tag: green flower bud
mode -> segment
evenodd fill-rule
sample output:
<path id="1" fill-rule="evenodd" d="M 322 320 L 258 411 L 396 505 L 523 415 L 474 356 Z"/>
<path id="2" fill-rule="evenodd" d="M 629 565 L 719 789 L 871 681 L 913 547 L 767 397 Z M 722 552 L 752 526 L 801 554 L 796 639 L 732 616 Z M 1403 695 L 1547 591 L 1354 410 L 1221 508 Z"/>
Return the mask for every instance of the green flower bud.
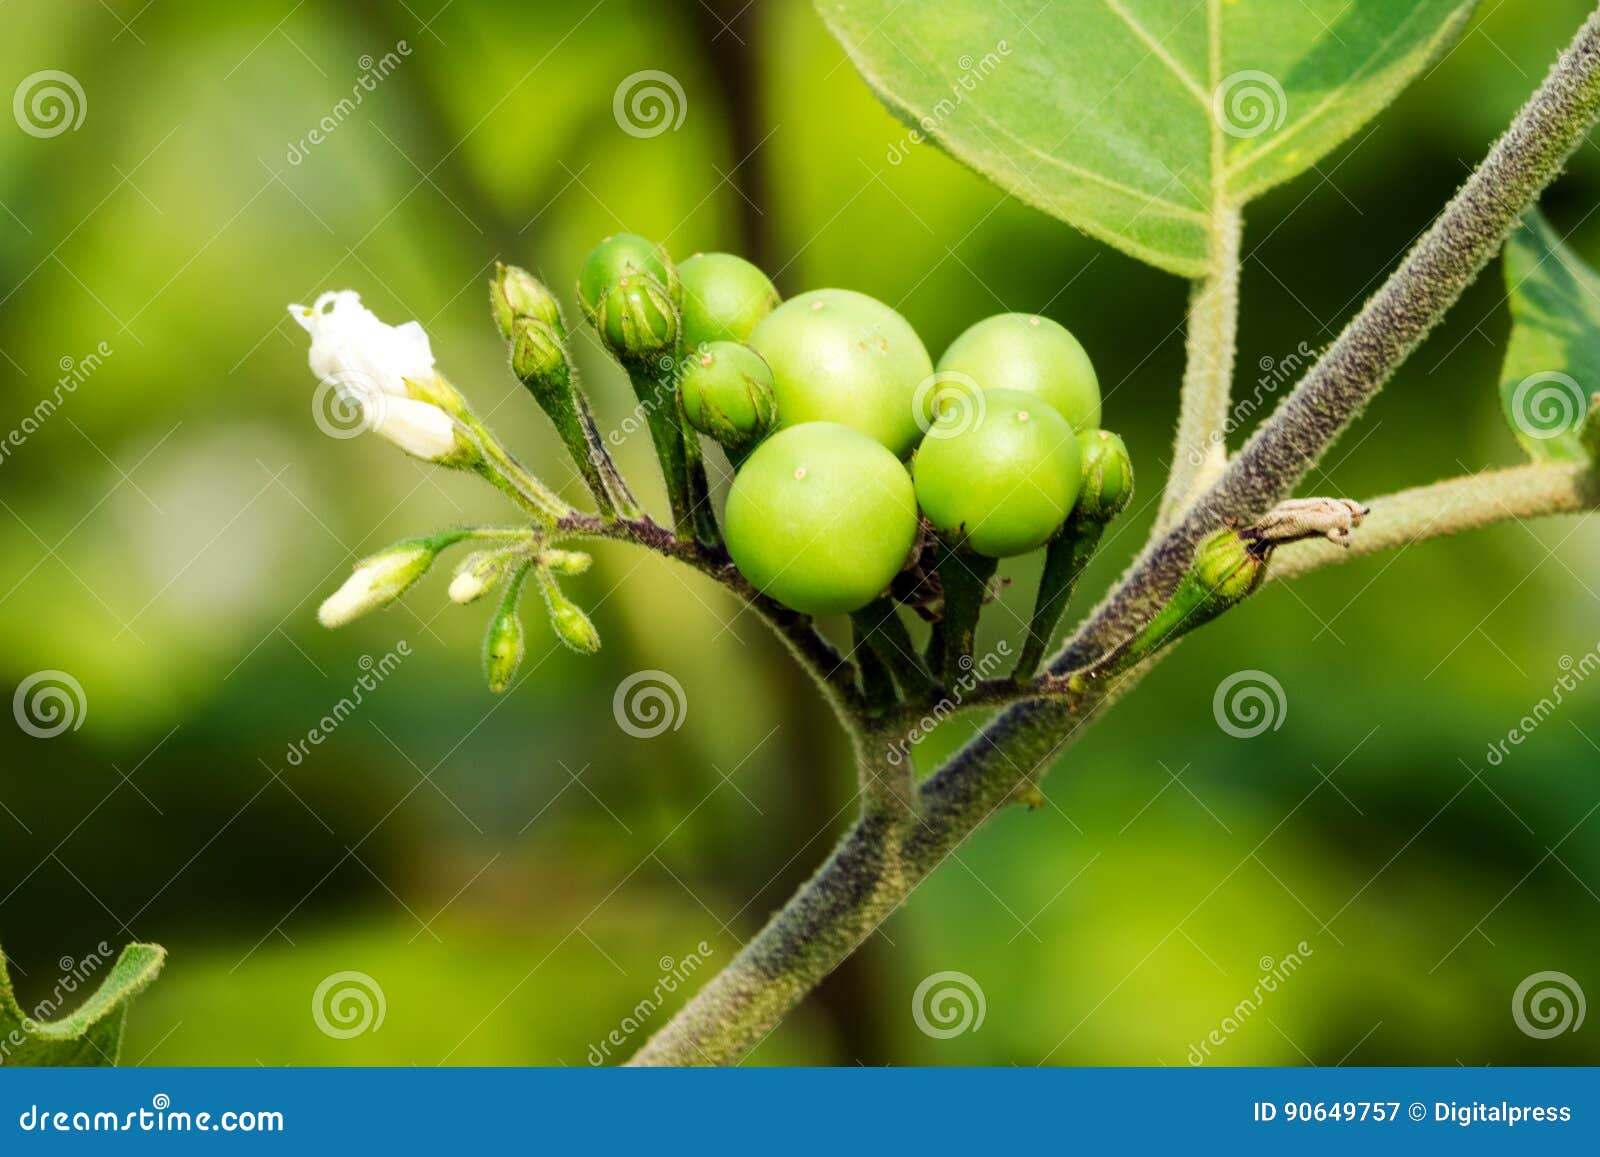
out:
<path id="1" fill-rule="evenodd" d="M 580 271 L 578 290 L 584 313 L 611 349 L 622 358 L 639 361 L 673 352 L 679 340 L 681 284 L 678 272 L 663 248 L 635 234 L 620 234 L 603 240 L 586 258 Z"/>
<path id="2" fill-rule="evenodd" d="M 566 645 L 579 653 L 591 654 L 599 650 L 601 643 L 598 633 L 585 613 L 568 599 L 561 590 L 547 567 L 540 565 L 534 571 L 549 612 L 552 626 L 558 638 Z"/>
<path id="3" fill-rule="evenodd" d="M 1246 597 L 1258 587 L 1264 576 L 1264 556 L 1232 529 L 1223 528 L 1200 542 L 1179 595 L 1184 593 L 1183 586 L 1192 586 L 1192 596 L 1198 599 L 1204 610 L 1219 611 Z"/>
<path id="4" fill-rule="evenodd" d="M 448 590 L 451 601 L 464 605 L 473 602 L 487 593 L 502 580 L 519 557 L 519 551 L 494 550 L 476 552 L 466 557 L 456 569 Z"/>
<path id="5" fill-rule="evenodd" d="M 525 651 L 524 631 L 516 607 L 516 600 L 513 596 L 508 598 L 491 620 L 485 637 L 483 658 L 486 678 L 491 692 L 502 693 L 509 687 L 522 661 Z"/>
<path id="6" fill-rule="evenodd" d="M 323 626 L 331 628 L 344 625 L 365 614 L 392 602 L 426 573 L 436 556 L 439 546 L 432 538 L 414 538 L 397 543 L 383 551 L 360 561 L 344 584 L 320 605 L 318 617 Z"/>
<path id="7" fill-rule="evenodd" d="M 526 270 L 497 263 L 496 272 L 490 283 L 491 312 L 502 335 L 508 341 L 512 340 L 516 323 L 523 318 L 531 318 L 549 325 L 559 337 L 564 335 L 565 329 L 558 302 L 546 286 Z"/>
<path id="8" fill-rule="evenodd" d="M 538 557 L 537 563 L 553 574 L 567 576 L 578 575 L 587 571 L 592 563 L 592 556 L 586 552 L 555 549 L 542 552 Z"/>
<path id="9" fill-rule="evenodd" d="M 760 321 L 781 303 L 779 294 L 766 274 L 757 266 L 735 255 L 723 253 L 695 254 L 681 263 L 683 340 L 686 349 L 717 341 L 745 342 Z"/>
<path id="10" fill-rule="evenodd" d="M 1077 434 L 1083 479 L 1076 509 L 1077 516 L 1107 523 L 1121 512 L 1132 498 L 1134 485 L 1133 470 L 1130 458 L 1122 439 L 1109 431 L 1094 429 Z"/>
<path id="11" fill-rule="evenodd" d="M 742 457 L 769 433 L 777 421 L 777 406 L 772 373 L 764 360 L 748 347 L 727 341 L 713 341 L 687 355 L 678 384 L 685 416 L 691 426 L 719 442 L 735 457 Z"/>
<path id="12" fill-rule="evenodd" d="M 511 364 L 514 372 L 523 381 L 541 384 L 564 383 L 570 376 L 565 348 L 557 330 L 549 323 L 525 315 L 515 321 L 512 332 Z"/>

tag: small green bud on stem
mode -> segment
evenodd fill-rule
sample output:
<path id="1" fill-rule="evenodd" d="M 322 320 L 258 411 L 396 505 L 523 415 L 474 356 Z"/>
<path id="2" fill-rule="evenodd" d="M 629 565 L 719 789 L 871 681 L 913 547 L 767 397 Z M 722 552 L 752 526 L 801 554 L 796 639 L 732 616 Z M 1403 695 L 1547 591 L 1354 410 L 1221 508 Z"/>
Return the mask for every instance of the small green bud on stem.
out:
<path id="1" fill-rule="evenodd" d="M 685 358 L 679 385 L 685 417 L 691 427 L 721 443 L 736 466 L 772 430 L 778 417 L 773 375 L 763 358 L 748 347 L 731 342 L 715 341 L 692 350 Z"/>
<path id="2" fill-rule="evenodd" d="M 558 638 L 571 649 L 583 654 L 591 654 L 599 650 L 601 643 L 598 633 L 587 615 L 566 597 L 559 587 L 549 568 L 543 565 L 535 565 L 535 575 L 549 612 L 552 626 Z"/>
<path id="3" fill-rule="evenodd" d="M 518 609 L 522 588 L 530 565 L 524 562 L 510 578 L 502 603 L 490 622 L 485 636 L 483 654 L 485 675 L 490 690 L 498 694 L 508 689 L 523 659 L 525 651 L 525 636 Z"/>

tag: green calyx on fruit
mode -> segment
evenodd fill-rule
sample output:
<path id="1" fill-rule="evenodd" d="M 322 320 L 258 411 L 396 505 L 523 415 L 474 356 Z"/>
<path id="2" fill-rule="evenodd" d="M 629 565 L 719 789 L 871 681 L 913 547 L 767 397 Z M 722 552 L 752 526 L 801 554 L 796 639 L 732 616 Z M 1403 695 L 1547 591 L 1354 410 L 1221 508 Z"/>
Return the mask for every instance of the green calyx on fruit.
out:
<path id="1" fill-rule="evenodd" d="M 975 323 L 954 340 L 937 363 L 939 372 L 967 374 L 986 390 L 1006 389 L 1036 394 L 1050 404 L 1077 432 L 1095 428 L 1100 425 L 1101 401 L 1098 377 L 1084 348 L 1067 329 L 1046 317 L 1008 312 Z"/>
<path id="2" fill-rule="evenodd" d="M 711 341 L 686 355 L 678 381 L 685 417 L 692 427 L 718 441 L 737 459 L 747 453 L 770 432 L 776 420 L 777 411 L 772 372 L 763 359 L 748 347 L 729 341 Z"/>
<path id="3" fill-rule="evenodd" d="M 622 358 L 637 361 L 658 357 L 675 349 L 680 331 L 679 308 L 681 285 L 677 270 L 661 247 L 636 234 L 621 234 L 605 239 L 586 257 L 580 272 L 578 291 L 584 313 L 611 350 Z"/>
<path id="4" fill-rule="evenodd" d="M 705 343 L 722 341 L 745 342 L 757 324 L 780 304 L 779 294 L 766 274 L 757 266 L 735 255 L 723 253 L 703 253 L 691 256 L 678 266 L 682 287 L 682 323 L 683 343 L 686 349 L 693 349 Z"/>
<path id="5" fill-rule="evenodd" d="M 1108 522 L 1122 512 L 1131 499 L 1134 487 L 1134 476 L 1130 458 L 1122 439 L 1109 431 L 1094 429 L 1081 431 L 1077 436 L 1082 469 L 1082 484 L 1075 512 L 1079 518 Z"/>
<path id="6" fill-rule="evenodd" d="M 729 491 L 725 516 L 727 549 L 751 585 L 784 605 L 806 614 L 845 613 L 860 609 L 881 593 L 902 569 L 916 537 L 918 522 L 914 486 L 896 454 L 861 432 L 836 423 L 814 422 L 783 429 L 760 444 L 743 464 Z"/>
<path id="7" fill-rule="evenodd" d="M 780 427 L 820 421 L 841 424 L 866 434 L 900 458 L 909 454 L 923 435 L 914 409 L 917 390 L 933 371 L 931 360 L 917 333 L 897 311 L 867 295 L 847 290 L 822 288 L 785 301 L 756 326 L 747 343 L 766 361 L 773 375 Z"/>
<path id="8" fill-rule="evenodd" d="M 490 283 L 491 312 L 503 338 L 512 342 L 519 319 L 532 319 L 551 327 L 558 339 L 564 336 L 565 328 L 558 302 L 548 288 L 528 271 L 518 267 L 497 263 L 495 274 Z"/>
<path id="9" fill-rule="evenodd" d="M 945 408 L 930 428 L 913 462 L 917 499 L 932 525 L 951 541 L 979 555 L 997 559 L 1030 552 L 1053 537 L 1075 505 L 1082 479 L 1078 441 L 1067 421 L 1036 395 L 1007 390 L 986 390 L 977 408 Z"/>

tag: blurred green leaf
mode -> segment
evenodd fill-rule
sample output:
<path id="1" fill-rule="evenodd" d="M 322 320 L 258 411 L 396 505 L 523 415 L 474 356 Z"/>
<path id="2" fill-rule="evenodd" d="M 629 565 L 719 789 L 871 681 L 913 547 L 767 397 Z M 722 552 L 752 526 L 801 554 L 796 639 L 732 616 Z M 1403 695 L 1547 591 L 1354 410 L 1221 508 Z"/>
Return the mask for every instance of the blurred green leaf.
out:
<path id="1" fill-rule="evenodd" d="M 1304 171 L 1388 104 L 1461 29 L 1476 0 L 1425 0 L 1406 6 L 1383 0 L 1208 0 L 1068 0 L 1044 6 L 1026 22 L 1010 7 L 987 0 L 820 0 L 819 10 L 861 74 L 886 104 L 913 126 L 907 147 L 922 133 L 1011 193 L 1152 265 L 1186 276 L 1204 274 L 1214 215 Z"/>
<path id="2" fill-rule="evenodd" d="M 1600 384 L 1600 279 L 1561 239 L 1537 210 L 1529 214 L 1507 244 L 1505 268 L 1513 325 L 1501 374 L 1500 393 L 1504 414 L 1522 448 L 1535 461 L 1585 461 L 1590 457 L 1579 436 L 1590 396 Z"/>
<path id="3" fill-rule="evenodd" d="M 0 1064 L 40 1066 L 96 1066 L 115 1065 L 120 1052 L 128 1002 L 153 981 L 163 966 L 166 951 L 158 945 L 135 943 L 124 948 L 115 965 L 98 988 L 73 1012 L 56 1020 L 34 1021 L 17 1003 L 3 955 L 0 951 Z"/>

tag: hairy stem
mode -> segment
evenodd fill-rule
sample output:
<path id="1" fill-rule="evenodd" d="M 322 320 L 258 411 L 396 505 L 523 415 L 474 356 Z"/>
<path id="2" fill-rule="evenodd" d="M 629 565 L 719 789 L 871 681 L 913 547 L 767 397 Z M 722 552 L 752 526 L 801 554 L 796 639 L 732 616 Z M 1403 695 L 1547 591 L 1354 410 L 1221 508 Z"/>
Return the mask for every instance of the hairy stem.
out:
<path id="1" fill-rule="evenodd" d="M 1167 532 L 1153 541 L 1067 647 L 1059 661 L 1062 670 L 1081 665 L 1129 633 L 1170 595 L 1199 538 L 1229 519 L 1244 521 L 1256 518 L 1288 494 L 1444 315 L 1499 249 L 1524 212 L 1557 175 L 1600 112 L 1600 14 L 1593 13 L 1485 159 L 1395 271 L 1225 470 Z"/>
<path id="2" fill-rule="evenodd" d="M 1220 202 L 1215 207 L 1209 259 L 1212 272 L 1192 287 L 1186 332 L 1186 367 L 1181 390 L 1180 411 L 1171 469 L 1157 519 L 1157 526 L 1171 525 L 1200 490 L 1220 476 L 1226 462 L 1225 436 L 1229 413 L 1236 352 L 1242 218 L 1239 208 Z"/>

